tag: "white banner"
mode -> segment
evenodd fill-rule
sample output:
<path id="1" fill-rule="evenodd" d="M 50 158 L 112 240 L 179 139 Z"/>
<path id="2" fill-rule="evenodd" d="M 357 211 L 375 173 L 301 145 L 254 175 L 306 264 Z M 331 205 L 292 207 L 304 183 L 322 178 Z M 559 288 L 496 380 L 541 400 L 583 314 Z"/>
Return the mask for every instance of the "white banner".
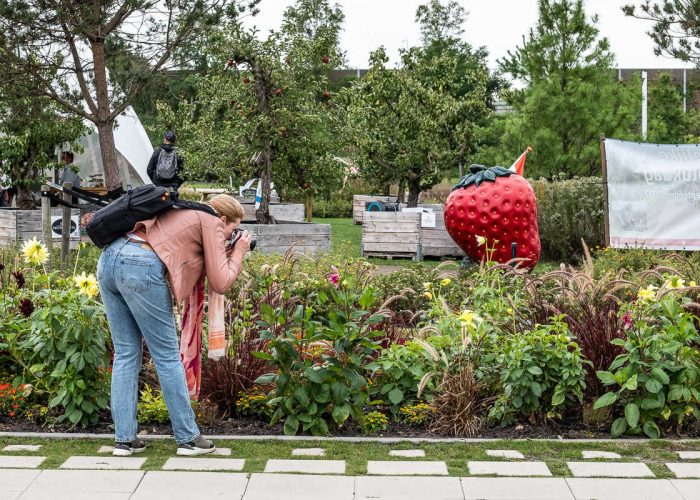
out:
<path id="1" fill-rule="evenodd" d="M 643 144 L 609 139 L 605 139 L 609 209 L 610 245 L 617 248 L 637 247 L 678 250 L 700 250 L 700 145 L 669 145 Z"/>

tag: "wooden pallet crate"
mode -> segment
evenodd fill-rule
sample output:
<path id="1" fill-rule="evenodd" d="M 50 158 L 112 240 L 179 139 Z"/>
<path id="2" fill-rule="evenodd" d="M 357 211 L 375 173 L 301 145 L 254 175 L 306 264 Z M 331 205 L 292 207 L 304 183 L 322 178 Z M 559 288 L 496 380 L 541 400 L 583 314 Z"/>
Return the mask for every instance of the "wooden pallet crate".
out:
<path id="1" fill-rule="evenodd" d="M 298 222 L 283 222 L 283 223 L 264 225 L 244 223 L 239 227 L 249 231 L 252 238 L 257 239 L 256 251 L 266 254 L 283 254 L 296 243 L 294 251 L 312 255 L 329 251 L 331 247 L 331 226 L 327 224 L 322 224 Z"/>
<path id="2" fill-rule="evenodd" d="M 404 258 L 421 259 L 420 227 L 421 217 L 419 213 L 389 212 L 364 212 L 362 222 L 363 227 L 362 244 L 362 255 L 368 257 Z"/>
<path id="3" fill-rule="evenodd" d="M 44 241 L 42 218 L 42 213 L 41 209 L 35 210 L 0 209 L 0 246 L 10 246 L 18 244 L 35 237 L 40 241 Z M 75 236 L 70 238 L 70 247 L 75 248 L 80 241 L 80 236 Z M 62 216 L 62 208 L 55 208 L 50 211 L 52 216 Z M 55 247 L 57 244 L 60 250 L 61 238 L 55 236 L 52 240 Z M 79 217 L 81 212 L 77 209 L 72 209 L 71 214 L 72 218 Z"/>

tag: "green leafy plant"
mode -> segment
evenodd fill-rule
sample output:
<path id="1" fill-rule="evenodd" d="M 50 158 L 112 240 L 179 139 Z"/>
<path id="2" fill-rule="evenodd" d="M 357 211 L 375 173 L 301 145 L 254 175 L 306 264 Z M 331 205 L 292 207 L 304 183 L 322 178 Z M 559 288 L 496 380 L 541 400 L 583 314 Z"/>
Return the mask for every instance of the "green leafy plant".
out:
<path id="1" fill-rule="evenodd" d="M 667 294 L 656 303 L 657 293 L 650 287 L 641 291 L 635 308 L 626 312 L 624 320 L 627 326 L 627 336 L 623 339 L 616 339 L 611 341 L 624 349 L 624 353 L 617 356 L 607 371 L 597 371 L 597 377 L 612 390 L 602 395 L 596 402 L 594 408 L 610 407 L 622 410 L 623 414 L 612 422 L 611 433 L 614 438 L 624 434 L 644 434 L 655 439 L 661 435 L 661 427 L 665 424 L 681 428 L 689 419 L 697 420 L 700 415 L 698 404 L 700 400 L 700 355 L 697 346 L 700 341 L 696 327 L 697 317 L 684 310 L 681 301 Z"/>
<path id="2" fill-rule="evenodd" d="M 342 426 L 350 416 L 360 419 L 362 407 L 368 403 L 368 384 L 364 374 L 364 368 L 379 347 L 373 338 L 382 335 L 374 328 L 386 318 L 385 313 L 368 313 L 376 300 L 376 290 L 369 286 L 357 289 L 351 287 L 335 268 L 328 276 L 325 285 L 307 297 L 305 304 L 297 304 L 291 299 L 282 306 L 275 308 L 267 304 L 261 305 L 261 338 L 268 341 L 269 352 L 259 352 L 256 356 L 269 361 L 278 371 L 262 376 L 255 382 L 262 385 L 275 384 L 270 404 L 277 408 L 272 418 L 272 424 L 284 419 L 284 434 L 293 435 L 301 430 L 316 435 L 327 434 L 329 420 L 336 426 Z M 318 305 L 328 309 L 326 319 L 313 319 L 314 310 Z"/>
<path id="3" fill-rule="evenodd" d="M 537 327 L 533 330 L 505 338 L 500 352 L 484 356 L 484 361 L 493 363 L 500 373 L 500 393 L 489 413 L 489 419 L 504 426 L 512 423 L 519 417 L 526 417 L 533 423 L 548 419 L 560 417 L 567 404 L 577 401 L 582 404 L 585 379 L 584 361 L 579 347 L 570 336 L 568 329 L 561 317 L 551 319 L 551 324 Z"/>
<path id="4" fill-rule="evenodd" d="M 403 405 L 410 404 L 416 401 L 419 383 L 426 373 L 432 370 L 436 367 L 420 344 L 410 341 L 405 344 L 393 344 L 387 349 L 383 349 L 377 360 L 367 365 L 367 369 L 372 371 L 370 394 L 375 401 L 378 397 L 381 403 L 390 405 L 391 413 L 396 415 Z M 428 390 L 425 397 L 430 400 L 432 392 Z"/>
<path id="5" fill-rule="evenodd" d="M 169 413 L 161 391 L 159 390 L 155 391 L 150 386 L 146 385 L 140 396 L 140 400 L 138 406 L 138 421 L 141 423 L 156 423 L 160 424 L 169 422 Z"/>
<path id="6" fill-rule="evenodd" d="M 364 434 L 371 435 L 378 434 L 384 432 L 388 429 L 389 421 L 388 417 L 384 413 L 377 411 L 370 411 L 361 416 L 360 423 L 361 427 Z"/>

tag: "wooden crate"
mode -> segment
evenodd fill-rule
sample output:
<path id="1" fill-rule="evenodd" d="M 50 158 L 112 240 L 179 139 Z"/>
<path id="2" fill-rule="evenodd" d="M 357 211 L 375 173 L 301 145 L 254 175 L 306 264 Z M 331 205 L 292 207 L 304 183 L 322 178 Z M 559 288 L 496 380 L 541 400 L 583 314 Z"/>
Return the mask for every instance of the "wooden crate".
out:
<path id="1" fill-rule="evenodd" d="M 291 222 L 304 222 L 305 216 L 305 206 L 302 204 L 270 204 L 270 215 L 278 221 Z M 255 221 L 255 204 L 245 203 L 242 205 L 245 211 L 244 221 Z"/>
<path id="2" fill-rule="evenodd" d="M 283 255 L 294 243 L 298 243 L 295 247 L 294 251 L 313 255 L 319 253 L 329 251 L 331 247 L 331 228 L 330 224 L 298 223 L 287 223 L 264 225 L 243 223 L 240 227 L 250 232 L 251 236 L 257 240 L 256 251 L 266 254 L 278 253 Z"/>
<path id="3" fill-rule="evenodd" d="M 389 203 L 392 203 L 396 201 L 396 197 L 392 196 L 381 196 L 359 195 L 353 195 L 353 219 L 356 224 L 361 224 L 363 220 L 363 213 L 366 213 L 365 207 L 367 202 L 378 201 Z"/>
<path id="4" fill-rule="evenodd" d="M 368 257 L 384 257 L 388 258 L 401 257 L 421 260 L 420 223 L 421 217 L 419 213 L 388 212 L 365 212 L 363 216 L 362 255 Z"/>
<path id="5" fill-rule="evenodd" d="M 19 244 L 27 240 L 35 237 L 42 242 L 44 241 L 43 233 L 42 214 L 40 209 L 36 210 L 0 210 L 0 245 L 12 245 Z M 70 243 L 70 248 L 75 248 L 80 241 L 80 237 L 72 237 Z M 55 208 L 51 210 L 52 216 L 62 216 L 62 208 Z M 53 239 L 53 244 L 58 247 L 60 252 L 61 237 Z M 80 216 L 79 209 L 74 209 L 70 212 L 72 216 Z"/>
<path id="6" fill-rule="evenodd" d="M 464 251 L 456 244 L 447 231 L 444 222 L 444 205 L 423 204 L 418 206 L 426 208 L 432 208 L 435 215 L 435 228 L 421 228 L 421 243 L 422 257 L 465 257 Z"/>

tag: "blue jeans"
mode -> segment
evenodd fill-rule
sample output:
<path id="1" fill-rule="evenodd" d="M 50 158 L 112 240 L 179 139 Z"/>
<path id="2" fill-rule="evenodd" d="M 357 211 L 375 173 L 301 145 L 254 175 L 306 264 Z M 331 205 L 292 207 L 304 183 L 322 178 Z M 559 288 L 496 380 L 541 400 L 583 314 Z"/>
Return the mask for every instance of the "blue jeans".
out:
<path id="1" fill-rule="evenodd" d="M 104 250 L 98 262 L 97 275 L 101 294 L 111 331 L 114 348 L 114 357 L 111 388 L 111 410 L 115 428 L 116 442 L 130 442 L 136 438 L 137 426 L 138 383 L 142 360 L 142 338 L 145 340 L 157 371 L 161 388 L 169 413 L 175 438 L 179 444 L 194 440 L 200 434 L 191 405 L 184 369 L 179 351 L 178 341 L 170 289 L 165 277 L 165 266 L 153 251 L 120 237 Z"/>

